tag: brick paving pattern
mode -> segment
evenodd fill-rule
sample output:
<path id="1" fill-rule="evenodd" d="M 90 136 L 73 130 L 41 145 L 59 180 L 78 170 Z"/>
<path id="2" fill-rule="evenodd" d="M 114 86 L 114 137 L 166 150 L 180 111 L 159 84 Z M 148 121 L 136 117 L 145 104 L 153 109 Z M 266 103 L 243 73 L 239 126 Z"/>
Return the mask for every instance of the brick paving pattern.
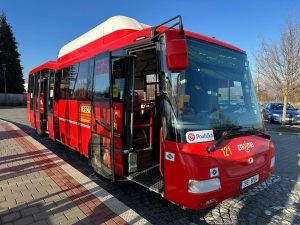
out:
<path id="1" fill-rule="evenodd" d="M 149 191 L 146 189 L 127 180 L 120 180 L 116 183 L 112 183 L 95 174 L 93 170 L 87 166 L 87 159 L 81 156 L 78 152 L 74 151 L 67 147 L 44 136 L 42 137 L 37 135 L 34 129 L 28 126 L 26 108 L 18 108 L 0 108 L 0 118 L 4 119 L 13 123 L 22 129 L 27 134 L 26 138 L 31 141 L 35 140 L 35 145 L 39 146 L 41 144 L 51 151 L 48 152 L 43 150 L 44 154 L 50 157 L 56 157 L 55 162 L 78 182 L 96 196 L 118 215 L 126 221 L 140 221 L 140 217 L 131 218 L 128 210 L 123 209 L 124 205 L 116 204 L 117 199 L 124 203 L 135 212 L 153 224 L 170 225 L 181 225 L 186 224 L 190 225 L 203 224 L 263 224 L 296 224 L 300 225 L 300 136 L 286 133 L 281 133 L 272 132 L 271 135 L 276 147 L 276 167 L 273 175 L 265 182 L 247 192 L 227 200 L 212 208 L 202 211 L 184 210 L 166 200 L 159 195 Z M 20 153 L 14 156 L 13 154 L 8 159 L 4 156 L 0 156 L 0 165 L 7 163 L 14 162 L 13 156 L 21 161 L 33 158 L 25 153 Z M 55 213 L 55 207 L 63 208 L 64 204 L 62 202 L 60 205 L 43 203 L 44 213 L 51 212 L 51 208 Z M 10 212 L 12 217 L 18 218 L 21 213 L 18 209 Z M 0 207 L 6 195 L 1 194 L 2 189 L 0 189 Z M 11 138 L 8 134 L 0 133 L 4 137 Z M 0 217 L 3 218 L 2 212 L 6 210 L 0 209 Z M 0 177 L 5 176 L 1 172 L 1 166 L 0 171 Z M 50 216 L 42 214 L 46 219 Z M 30 222 L 30 217 L 25 219 Z M 62 164 L 62 160 L 68 163 Z M 78 176 L 78 174 L 84 174 L 84 176 Z M 106 194 L 102 193 L 105 189 Z"/>
<path id="2" fill-rule="evenodd" d="M 149 223 L 105 191 L 90 191 L 89 186 L 94 188 L 98 187 L 95 183 L 54 154 L 45 147 L 14 125 L 0 120 L 0 209 L 1 223 L 6 224 L 11 223 L 23 225 L 28 224 L 101 224 L 120 225 L 129 223 L 134 224 L 144 224 Z M 104 201 L 108 199 L 108 203 L 101 201 L 101 197 Z"/>

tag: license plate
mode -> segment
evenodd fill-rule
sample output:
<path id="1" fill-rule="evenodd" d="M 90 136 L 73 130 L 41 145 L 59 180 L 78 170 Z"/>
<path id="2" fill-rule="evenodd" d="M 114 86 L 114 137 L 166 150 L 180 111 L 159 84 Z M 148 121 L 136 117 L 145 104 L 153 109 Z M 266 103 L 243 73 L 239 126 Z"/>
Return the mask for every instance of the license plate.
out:
<path id="1" fill-rule="evenodd" d="M 258 182 L 259 180 L 259 175 L 255 175 L 255 176 L 249 178 L 245 180 L 241 181 L 240 185 L 240 189 L 243 189 L 249 186 Z"/>

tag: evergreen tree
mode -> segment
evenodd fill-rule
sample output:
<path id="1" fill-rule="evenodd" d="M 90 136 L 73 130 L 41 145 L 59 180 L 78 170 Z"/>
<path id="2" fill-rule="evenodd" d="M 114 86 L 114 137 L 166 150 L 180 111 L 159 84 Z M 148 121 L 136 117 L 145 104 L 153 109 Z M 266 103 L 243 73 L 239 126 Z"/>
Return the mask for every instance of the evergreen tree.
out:
<path id="1" fill-rule="evenodd" d="M 24 81 L 23 77 L 22 68 L 20 64 L 20 55 L 17 48 L 17 43 L 13 34 L 10 24 L 8 24 L 7 19 L 3 11 L 0 14 L 0 93 L 5 93 L 5 86 L 3 68 L 4 63 L 6 68 L 5 74 L 6 82 L 6 87 L 7 93 L 24 93 Z"/>

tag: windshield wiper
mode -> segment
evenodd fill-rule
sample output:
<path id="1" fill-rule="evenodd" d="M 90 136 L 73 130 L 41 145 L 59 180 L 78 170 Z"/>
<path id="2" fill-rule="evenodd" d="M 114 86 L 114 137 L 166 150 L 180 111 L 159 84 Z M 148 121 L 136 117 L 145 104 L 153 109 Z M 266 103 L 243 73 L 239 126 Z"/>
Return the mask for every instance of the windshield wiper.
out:
<path id="1" fill-rule="evenodd" d="M 223 136 L 216 141 L 215 144 L 211 145 L 211 146 L 206 148 L 207 152 L 210 153 L 215 151 L 220 146 L 223 141 L 227 139 L 231 139 L 237 137 L 248 136 L 257 134 L 261 134 L 265 135 L 269 140 L 270 138 L 270 136 L 263 131 L 265 130 L 256 128 L 250 127 L 252 128 L 244 127 L 233 127 L 233 128 L 229 130 L 224 132 Z"/>

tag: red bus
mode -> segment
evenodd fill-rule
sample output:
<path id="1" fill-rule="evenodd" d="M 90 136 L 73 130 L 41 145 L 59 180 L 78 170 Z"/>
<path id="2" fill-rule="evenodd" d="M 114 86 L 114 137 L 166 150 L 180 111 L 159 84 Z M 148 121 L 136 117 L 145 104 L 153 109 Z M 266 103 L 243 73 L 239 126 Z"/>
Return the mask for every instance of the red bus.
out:
<path id="1" fill-rule="evenodd" d="M 109 19 L 88 32 L 62 47 L 57 60 L 48 62 L 30 71 L 27 101 L 29 121 L 39 134 L 49 133 L 49 137 L 64 144 L 88 157 L 91 165 L 96 172 L 112 181 L 119 177 L 125 177 L 162 195 L 168 200 L 181 206 L 193 209 L 204 209 L 251 188 L 268 178 L 274 168 L 275 160 L 275 150 L 270 138 L 265 132 L 256 98 L 246 53 L 238 48 L 215 39 L 184 30 L 180 16 L 175 17 L 157 26 L 148 26 L 128 17 L 118 16 Z"/>

